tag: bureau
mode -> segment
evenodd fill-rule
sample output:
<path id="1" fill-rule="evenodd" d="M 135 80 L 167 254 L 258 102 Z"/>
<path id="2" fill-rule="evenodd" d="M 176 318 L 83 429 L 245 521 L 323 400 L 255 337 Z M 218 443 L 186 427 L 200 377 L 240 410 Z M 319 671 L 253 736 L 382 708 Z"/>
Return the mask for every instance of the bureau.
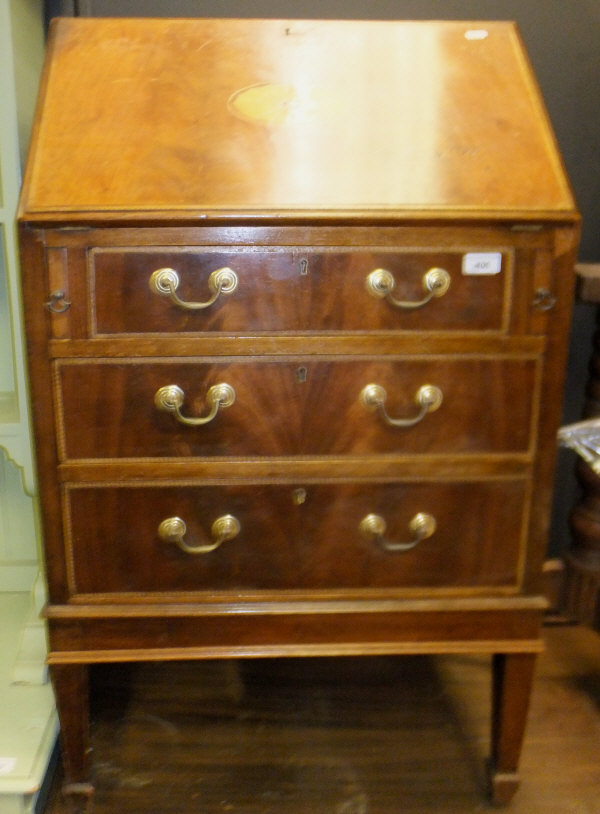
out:
<path id="1" fill-rule="evenodd" d="M 552 492 L 555 433 L 560 416 L 578 217 L 534 80 L 512 24 L 222 20 L 77 20 L 54 21 L 20 208 L 23 287 L 48 589 L 49 660 L 61 723 L 67 794 L 83 808 L 94 790 L 87 717 L 89 665 L 97 662 L 251 657 L 482 652 L 490 655 L 492 683 L 490 786 L 494 801 L 508 803 L 518 784 L 518 764 L 544 608 L 540 579 Z"/>

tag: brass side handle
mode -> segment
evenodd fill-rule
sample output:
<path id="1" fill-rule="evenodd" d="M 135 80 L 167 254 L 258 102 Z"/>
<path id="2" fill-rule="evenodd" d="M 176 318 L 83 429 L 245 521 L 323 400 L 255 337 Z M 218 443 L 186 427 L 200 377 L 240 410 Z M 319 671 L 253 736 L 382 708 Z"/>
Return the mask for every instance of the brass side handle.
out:
<path id="1" fill-rule="evenodd" d="M 181 299 L 176 292 L 181 282 L 177 271 L 171 268 L 161 268 L 154 271 L 149 280 L 150 290 L 156 295 L 168 297 L 175 305 L 184 310 L 201 310 L 209 307 L 218 299 L 221 294 L 225 295 L 233 293 L 238 285 L 238 277 L 234 270 L 228 267 L 224 267 L 211 272 L 207 283 L 212 296 L 205 302 L 188 302 Z"/>
<path id="2" fill-rule="evenodd" d="M 175 544 L 184 552 L 192 555 L 205 554 L 212 552 L 225 542 L 234 538 L 240 533 L 241 527 L 236 517 L 228 514 L 217 518 L 213 523 L 211 527 L 212 542 L 198 545 L 190 545 L 184 540 L 187 529 L 186 522 L 177 516 L 164 519 L 158 527 L 158 536 L 162 542 Z"/>
<path id="3" fill-rule="evenodd" d="M 387 391 L 380 385 L 372 383 L 365 386 L 360 394 L 360 398 L 365 407 L 374 410 L 378 410 L 387 424 L 394 427 L 411 427 L 419 423 L 427 414 L 436 410 L 441 406 L 443 399 L 443 393 L 437 386 L 428 384 L 423 385 L 416 391 L 414 400 L 419 412 L 414 416 L 406 418 L 391 418 L 384 407 L 387 397 Z"/>
<path id="4" fill-rule="evenodd" d="M 48 301 L 44 304 L 46 309 L 51 312 L 57 314 L 61 314 L 67 311 L 71 307 L 71 303 L 68 299 L 67 301 L 65 292 L 61 290 L 57 290 L 52 292 Z"/>
<path id="5" fill-rule="evenodd" d="M 534 297 L 532 303 L 532 307 L 540 311 L 548 311 L 553 309 L 556 304 L 556 298 L 549 289 L 543 288 L 538 288 L 534 293 Z"/>
<path id="6" fill-rule="evenodd" d="M 445 269 L 434 267 L 425 272 L 422 279 L 423 288 L 425 292 L 425 296 L 419 300 L 411 301 L 404 301 L 396 299 L 392 294 L 396 284 L 393 274 L 386 269 L 378 268 L 369 273 L 365 281 L 367 290 L 371 295 L 377 298 L 384 298 L 395 307 L 404 310 L 414 310 L 422 307 L 434 299 L 442 296 L 449 290 L 451 279 L 450 275 Z"/>
<path id="7" fill-rule="evenodd" d="M 220 383 L 210 387 L 206 395 L 206 402 L 209 408 L 208 414 L 200 417 L 189 417 L 182 414 L 181 409 L 185 399 L 185 393 L 178 385 L 172 384 L 161 387 L 155 394 L 154 403 L 157 409 L 173 414 L 177 421 L 187 426 L 200 426 L 208 423 L 215 418 L 220 409 L 224 409 L 230 406 L 235 402 L 236 394 L 234 388 L 227 383 Z"/>
<path id="8" fill-rule="evenodd" d="M 362 535 L 368 539 L 374 539 L 384 550 L 392 552 L 404 552 L 415 548 L 421 541 L 430 537 L 435 533 L 437 525 L 434 515 L 423 512 L 419 512 L 413 516 L 409 523 L 408 528 L 411 537 L 410 541 L 398 543 L 388 541 L 385 537 L 387 526 L 385 519 L 381 516 L 376 514 L 368 514 L 360 521 L 359 528 Z"/>

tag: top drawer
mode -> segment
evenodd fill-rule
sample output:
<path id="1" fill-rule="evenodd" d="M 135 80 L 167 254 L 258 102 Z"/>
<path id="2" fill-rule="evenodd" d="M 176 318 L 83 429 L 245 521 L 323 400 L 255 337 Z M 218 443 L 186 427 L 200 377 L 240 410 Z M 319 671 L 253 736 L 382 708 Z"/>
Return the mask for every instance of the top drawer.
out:
<path id="1" fill-rule="evenodd" d="M 423 331 L 501 331 L 505 325 L 512 262 L 509 252 L 361 249 L 239 248 L 206 247 L 173 249 L 147 248 L 95 248 L 88 253 L 92 335 L 200 332 L 298 332 L 418 330 Z"/>

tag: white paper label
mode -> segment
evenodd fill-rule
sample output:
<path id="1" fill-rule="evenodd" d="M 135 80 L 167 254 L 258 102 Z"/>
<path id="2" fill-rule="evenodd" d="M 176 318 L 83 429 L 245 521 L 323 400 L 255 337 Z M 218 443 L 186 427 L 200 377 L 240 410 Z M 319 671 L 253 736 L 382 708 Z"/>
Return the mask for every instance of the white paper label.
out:
<path id="1" fill-rule="evenodd" d="M 499 251 L 489 253 L 468 253 L 463 256 L 462 267 L 462 273 L 465 275 L 493 275 L 501 272 L 502 262 L 502 255 Z"/>
<path id="2" fill-rule="evenodd" d="M 0 776 L 8 775 L 13 771 L 16 765 L 16 758 L 12 757 L 0 757 Z"/>
<path id="3" fill-rule="evenodd" d="M 465 32 L 464 36 L 468 40 L 485 40 L 488 36 L 488 31 L 484 29 L 470 29 Z"/>

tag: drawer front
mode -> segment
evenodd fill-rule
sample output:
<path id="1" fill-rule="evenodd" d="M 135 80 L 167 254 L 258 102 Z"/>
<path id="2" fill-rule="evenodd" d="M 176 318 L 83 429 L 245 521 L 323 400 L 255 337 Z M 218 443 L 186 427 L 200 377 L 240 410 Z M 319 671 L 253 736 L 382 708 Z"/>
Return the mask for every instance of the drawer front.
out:
<path id="1" fill-rule="evenodd" d="M 89 253 L 89 266 L 92 332 L 97 335 L 187 332 L 296 332 L 404 330 L 500 331 L 504 326 L 511 271 L 511 254 L 494 252 L 496 273 L 478 273 L 476 255 L 460 251 L 300 250 L 286 248 L 225 250 L 208 248 L 203 250 L 95 249 Z M 450 282 L 447 292 L 419 308 L 396 306 L 381 296 L 382 286 L 393 285 L 391 296 L 412 306 L 426 298 L 442 279 Z M 426 276 L 431 269 L 443 269 L 447 277 Z M 369 276 L 374 270 L 385 270 L 392 277 Z M 236 277 L 229 275 L 213 275 L 221 269 L 232 269 Z M 217 295 L 214 303 L 199 309 Z M 170 273 L 153 274 L 165 269 Z M 182 302 L 173 302 L 172 294 Z"/>
<path id="2" fill-rule="evenodd" d="M 55 368 L 59 421 L 59 442 L 61 459 L 317 455 L 431 453 L 522 452 L 529 449 L 537 385 L 537 362 L 533 359 L 490 359 L 483 357 L 412 357 L 399 360 L 322 360 L 266 361 L 262 359 L 217 361 L 189 360 L 176 363 L 151 360 L 58 361 Z M 231 404 L 220 400 L 227 386 Z"/>
<path id="3" fill-rule="evenodd" d="M 72 593 L 357 588 L 510 586 L 516 584 L 524 513 L 526 483 L 513 480 L 456 483 L 398 483 L 346 485 L 321 484 L 151 487 L 77 487 L 65 490 L 66 543 Z M 419 530 L 427 519 L 429 536 L 420 540 Z M 382 519 L 386 527 L 383 535 L 378 524 Z"/>

